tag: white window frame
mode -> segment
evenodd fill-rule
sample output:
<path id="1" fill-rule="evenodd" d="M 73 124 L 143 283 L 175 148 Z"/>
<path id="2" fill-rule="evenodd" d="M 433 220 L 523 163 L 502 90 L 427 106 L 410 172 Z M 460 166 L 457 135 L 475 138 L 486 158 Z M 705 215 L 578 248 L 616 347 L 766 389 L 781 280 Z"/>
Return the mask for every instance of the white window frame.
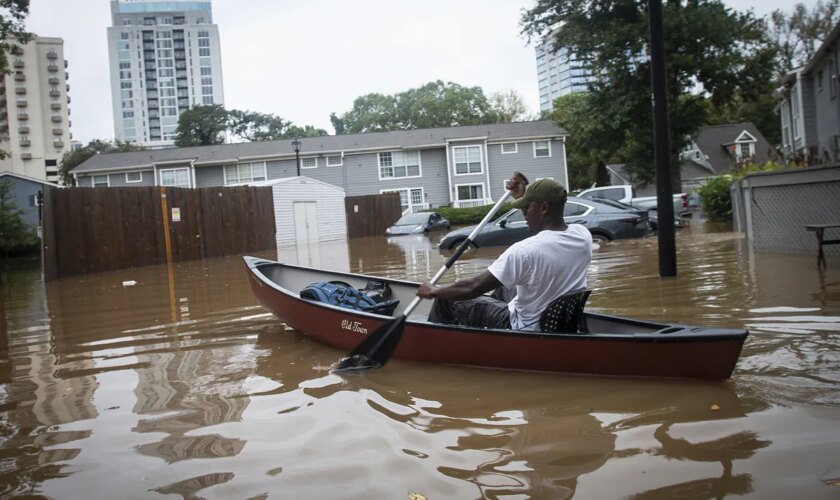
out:
<path id="1" fill-rule="evenodd" d="M 325 157 L 325 161 L 326 167 L 338 167 L 343 166 L 343 154 L 336 154 L 332 155 L 326 155 Z M 331 165 L 330 159 L 332 158 L 338 158 L 338 163 L 332 163 Z"/>
<path id="2" fill-rule="evenodd" d="M 224 183 L 225 186 L 231 186 L 246 185 L 255 181 L 267 180 L 266 162 L 253 162 L 224 165 L 223 169 Z M 236 176 L 234 179 L 229 171 L 236 167 Z M 254 174 L 256 168 L 257 175 Z"/>
<path id="3" fill-rule="evenodd" d="M 314 169 L 318 167 L 318 158 L 316 157 L 303 157 L 305 158 L 301 158 L 301 169 Z M 307 165 L 306 162 L 309 161 L 314 161 L 314 165 Z"/>
<path id="4" fill-rule="evenodd" d="M 385 151 L 377 154 L 378 175 L 380 181 L 397 180 L 401 179 L 422 178 L 422 158 L 419 150 L 397 150 L 395 151 Z M 417 157 L 417 163 L 418 175 L 408 175 L 408 168 L 415 165 L 409 165 L 405 160 L 405 155 L 409 153 L 415 153 Z M 391 165 L 384 168 L 391 168 L 394 175 L 390 176 L 383 176 L 382 154 L 391 154 Z M 404 176 L 397 176 L 395 168 L 404 168 L 406 173 Z M 397 164 L 396 158 L 401 157 L 403 161 L 402 164 Z"/>
<path id="5" fill-rule="evenodd" d="M 518 153 L 518 143 L 514 142 L 510 142 L 512 143 L 501 143 L 500 146 L 501 150 L 501 154 L 513 154 Z M 505 151 L 505 146 L 511 146 L 509 145 L 513 145 L 513 150 L 511 151 Z"/>
<path id="6" fill-rule="evenodd" d="M 104 177 L 105 179 L 105 185 L 104 187 L 110 187 L 110 176 L 107 174 L 103 174 L 99 175 L 93 175 L 91 180 L 91 184 L 94 188 L 98 187 L 102 187 L 104 186 L 97 186 L 97 178 L 100 178 Z"/>
<path id="7" fill-rule="evenodd" d="M 139 183 L 143 181 L 143 173 L 141 172 L 126 172 L 125 175 L 125 181 L 127 184 L 132 183 Z M 139 177 L 136 179 L 132 180 L 129 175 L 137 174 Z"/>
<path id="8" fill-rule="evenodd" d="M 452 149 L 453 175 L 458 176 L 479 175 L 484 173 L 484 155 L 481 145 L 466 145 L 464 146 L 453 146 Z M 469 165 L 474 162 L 470 161 L 469 153 L 471 149 L 477 149 L 479 157 L 479 171 L 475 172 L 469 171 Z M 458 167 L 459 163 L 456 159 L 456 152 L 459 150 L 465 150 L 466 158 L 467 172 L 461 173 L 458 172 Z M 462 165 L 465 162 L 461 162 Z"/>
<path id="9" fill-rule="evenodd" d="M 178 167 L 180 168 L 159 169 L 158 174 L 159 186 L 172 187 L 180 187 L 191 188 L 192 186 L 190 171 L 189 167 Z M 180 171 L 185 171 L 187 179 L 187 186 L 179 185 L 168 185 L 163 183 L 163 175 L 171 172 L 175 173 Z"/>
<path id="10" fill-rule="evenodd" d="M 477 183 L 473 183 L 455 184 L 455 200 L 456 207 L 460 208 L 464 208 L 463 202 L 468 202 L 481 201 L 483 206 L 488 201 L 487 190 L 487 186 L 482 182 Z M 459 195 L 460 195 L 459 188 L 464 187 L 471 187 L 474 186 L 481 186 L 482 194 L 482 198 L 477 198 L 461 199 Z M 467 205 L 470 206 L 481 206 L 479 205 Z"/>
<path id="11" fill-rule="evenodd" d="M 542 141 L 533 141 L 533 158 L 547 158 L 552 156 L 551 140 L 544 140 Z M 538 156 L 537 153 L 538 150 L 537 145 L 539 143 L 546 143 L 547 146 L 548 154 L 543 156 Z M 542 150 L 546 148 L 538 148 Z"/>
<path id="12" fill-rule="evenodd" d="M 402 213 L 414 213 L 415 209 L 421 210 L 429 208 L 426 199 L 425 189 L 421 186 L 416 187 L 381 189 L 379 194 L 383 194 L 393 192 L 400 194 L 401 206 Z M 419 204 L 413 204 L 411 198 L 412 192 L 420 190 L 420 196 L 423 201 Z M 403 206 L 403 194 L 405 194 L 407 204 Z"/>

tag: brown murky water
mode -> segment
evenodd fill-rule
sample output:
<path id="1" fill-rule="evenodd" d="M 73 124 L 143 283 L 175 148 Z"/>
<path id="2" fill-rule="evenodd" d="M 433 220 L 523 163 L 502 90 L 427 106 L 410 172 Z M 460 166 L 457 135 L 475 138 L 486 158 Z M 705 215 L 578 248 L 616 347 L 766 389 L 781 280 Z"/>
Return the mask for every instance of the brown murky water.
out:
<path id="1" fill-rule="evenodd" d="M 813 257 L 751 254 L 739 234 L 706 231 L 698 225 L 678 234 L 679 277 L 659 279 L 655 239 L 619 242 L 597 249 L 590 275 L 590 310 L 694 324 L 749 327 L 751 334 L 733 378 L 724 384 L 563 376 L 437 366 L 393 361 L 384 370 L 343 379 L 325 369 L 343 353 L 307 340 L 255 305 L 240 258 L 216 259 L 176 266 L 171 277 L 165 266 L 67 279 L 44 285 L 37 269 L 4 273 L 0 297 L 0 495 L 66 498 L 407 498 L 414 492 L 429 498 L 719 498 L 744 494 L 756 498 L 840 498 L 840 261 L 830 259 L 827 272 L 819 273 Z M 438 270 L 444 259 L 425 237 L 387 240 L 383 237 L 326 245 L 316 249 L 280 249 L 280 260 L 377 275 L 425 279 Z M 500 251 L 488 247 L 459 263 L 445 281 L 482 270 Z"/>

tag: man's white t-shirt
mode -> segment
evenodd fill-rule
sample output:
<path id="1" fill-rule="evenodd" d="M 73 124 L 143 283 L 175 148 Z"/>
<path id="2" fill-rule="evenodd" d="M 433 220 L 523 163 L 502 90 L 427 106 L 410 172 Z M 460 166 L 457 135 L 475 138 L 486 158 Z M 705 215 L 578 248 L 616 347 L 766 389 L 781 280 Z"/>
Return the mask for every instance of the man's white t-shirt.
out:
<path id="1" fill-rule="evenodd" d="M 516 297 L 509 302 L 510 320 L 512 329 L 530 331 L 539 330 L 539 320 L 544 309 L 558 296 L 587 287 L 586 274 L 591 260 L 592 250 L 592 236 L 585 226 L 578 224 L 571 224 L 563 231 L 543 230 L 533 236 L 511 245 L 487 270 L 506 287 L 516 286 Z"/>

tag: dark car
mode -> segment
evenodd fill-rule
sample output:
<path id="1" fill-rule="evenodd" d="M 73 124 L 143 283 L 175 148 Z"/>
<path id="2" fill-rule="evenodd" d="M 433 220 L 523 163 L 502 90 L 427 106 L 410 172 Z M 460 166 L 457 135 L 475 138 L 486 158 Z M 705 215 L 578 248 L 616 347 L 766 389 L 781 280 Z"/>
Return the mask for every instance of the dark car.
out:
<path id="1" fill-rule="evenodd" d="M 570 197 L 565 205 L 564 218 L 567 223 L 577 223 L 586 226 L 591 233 L 594 241 L 608 241 L 616 239 L 637 238 L 649 235 L 648 218 L 644 210 L 630 210 L 613 206 L 596 201 Z M 509 245 L 532 235 L 528 229 L 522 210 L 515 209 L 509 211 L 492 224 L 488 224 L 474 239 L 477 246 Z M 458 229 L 446 234 L 441 240 L 439 247 L 443 249 L 450 249 L 455 247 L 468 236 L 475 226 Z"/>
<path id="2" fill-rule="evenodd" d="M 449 221 L 438 214 L 433 212 L 420 212 L 408 214 L 403 216 L 390 227 L 386 229 L 386 235 L 391 236 L 414 234 L 426 234 L 431 231 L 438 230 L 448 230 L 451 226 Z"/>

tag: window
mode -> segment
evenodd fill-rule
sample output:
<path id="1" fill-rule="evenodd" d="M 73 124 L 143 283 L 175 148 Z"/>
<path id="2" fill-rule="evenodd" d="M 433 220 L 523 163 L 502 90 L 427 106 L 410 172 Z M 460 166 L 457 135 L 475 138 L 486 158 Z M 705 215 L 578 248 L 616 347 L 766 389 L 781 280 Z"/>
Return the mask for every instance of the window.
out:
<path id="1" fill-rule="evenodd" d="M 517 153 L 518 151 L 518 144 L 516 143 L 504 143 L 502 144 L 501 145 L 501 152 L 502 154 L 506 154 Z"/>
<path id="2" fill-rule="evenodd" d="M 392 152 L 379 153 L 379 175 L 380 179 L 400 178 L 409 177 L 418 177 L 421 175 L 420 162 L 420 156 L 418 151 L 396 151 Z"/>
<path id="3" fill-rule="evenodd" d="M 108 175 L 94 175 L 92 181 L 93 187 L 109 187 L 109 179 Z"/>
<path id="4" fill-rule="evenodd" d="M 127 172 L 125 175 L 125 182 L 128 183 L 135 183 L 142 182 L 142 172 Z"/>
<path id="5" fill-rule="evenodd" d="M 460 185 L 456 186 L 457 201 L 459 202 L 459 206 L 465 206 L 460 202 L 468 201 L 479 202 L 478 204 L 484 204 L 484 184 L 474 184 L 472 185 Z M 477 205 L 469 205 L 472 206 L 479 206 Z"/>
<path id="6" fill-rule="evenodd" d="M 265 162 L 254 162 L 250 163 L 233 165 L 226 165 L 224 168 L 224 185 L 236 185 L 243 184 L 255 181 L 266 180 L 266 166 Z"/>
<path id="7" fill-rule="evenodd" d="M 205 47 L 203 47 L 199 49 L 199 56 L 202 57 L 209 57 L 210 55 L 210 49 Z"/>
<path id="8" fill-rule="evenodd" d="M 567 202 L 564 208 L 564 217 L 569 217 L 582 216 L 587 214 L 591 209 L 589 206 L 573 202 Z"/>
<path id="9" fill-rule="evenodd" d="M 317 168 L 318 164 L 317 157 L 309 157 L 305 158 L 301 158 L 301 168 Z"/>
<path id="10" fill-rule="evenodd" d="M 209 67 L 202 67 L 201 66 L 200 71 L 201 76 L 211 76 L 211 71 L 213 70 Z"/>
<path id="11" fill-rule="evenodd" d="M 395 192 L 400 195 L 401 210 L 404 212 L 410 209 L 412 213 L 427 208 L 425 201 L 425 196 L 423 188 L 407 188 L 405 189 L 397 189 L 381 190 L 380 193 Z"/>
<path id="12" fill-rule="evenodd" d="M 551 157 L 551 149 L 549 141 L 536 141 L 533 143 L 534 155 L 535 158 L 540 157 Z"/>
<path id="13" fill-rule="evenodd" d="M 165 169 L 159 171 L 159 183 L 161 186 L 174 187 L 183 187 L 187 188 L 191 187 L 190 184 L 189 168 L 179 168 L 177 169 Z"/>
<path id="14" fill-rule="evenodd" d="M 608 188 L 606 189 L 596 189 L 589 192 L 582 193 L 580 196 L 584 198 L 590 199 L 595 198 L 602 198 L 620 201 L 624 199 L 626 193 L 624 188 Z"/>
<path id="15" fill-rule="evenodd" d="M 129 40 L 129 33 L 127 32 L 120 32 L 120 39 L 123 40 Z"/>
<path id="16" fill-rule="evenodd" d="M 342 155 L 327 155 L 326 158 L 326 166 L 330 167 L 343 166 L 343 160 Z"/>
<path id="17" fill-rule="evenodd" d="M 482 173 L 482 163 L 481 146 L 475 145 L 473 146 L 459 146 L 453 147 L 453 154 L 455 165 L 455 174 L 460 175 Z"/>
<path id="18" fill-rule="evenodd" d="M 829 58 L 828 64 L 829 68 L 829 80 L 828 84 L 829 86 L 830 96 L 832 99 L 836 97 L 837 93 L 837 73 L 834 60 L 833 58 Z"/>

